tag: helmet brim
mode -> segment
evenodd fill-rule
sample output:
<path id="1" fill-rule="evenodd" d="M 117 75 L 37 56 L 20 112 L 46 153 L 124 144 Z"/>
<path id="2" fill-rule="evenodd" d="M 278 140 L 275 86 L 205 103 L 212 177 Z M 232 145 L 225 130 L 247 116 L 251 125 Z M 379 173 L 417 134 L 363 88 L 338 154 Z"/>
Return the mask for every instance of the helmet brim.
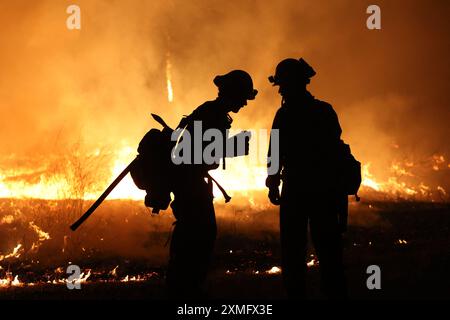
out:
<path id="1" fill-rule="evenodd" d="M 247 100 L 254 100 L 258 92 L 256 89 L 253 89 L 252 93 L 251 93 L 248 95 Z"/>
<path id="2" fill-rule="evenodd" d="M 277 85 L 277 83 L 275 79 L 275 76 L 272 75 L 268 77 L 268 81 L 271 83 L 272 83 L 273 86 Z"/>

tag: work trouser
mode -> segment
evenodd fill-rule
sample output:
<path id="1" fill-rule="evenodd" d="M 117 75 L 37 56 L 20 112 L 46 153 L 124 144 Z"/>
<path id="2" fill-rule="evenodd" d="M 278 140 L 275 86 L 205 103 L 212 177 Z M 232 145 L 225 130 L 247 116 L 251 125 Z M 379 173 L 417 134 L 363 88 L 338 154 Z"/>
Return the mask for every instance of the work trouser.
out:
<path id="1" fill-rule="evenodd" d="M 203 180 L 197 186 L 191 186 L 195 192 L 184 191 L 175 195 L 175 199 L 172 204 L 172 209 L 176 219 L 170 246 L 170 253 L 167 277 L 167 284 L 170 298 L 196 298 L 201 297 L 204 292 L 203 287 L 208 271 L 213 252 L 217 231 L 215 214 L 210 187 L 205 185 Z"/>
<path id="2" fill-rule="evenodd" d="M 322 292 L 329 298 L 335 299 L 346 298 L 347 293 L 343 265 L 341 235 L 338 222 L 338 196 L 331 194 L 313 194 L 291 189 L 286 186 L 282 190 L 280 210 L 280 233 L 282 252 L 282 273 L 285 286 L 289 298 L 305 298 L 305 280 L 307 269 L 306 260 L 307 256 L 308 222 L 310 227 L 311 236 L 319 262 Z"/>

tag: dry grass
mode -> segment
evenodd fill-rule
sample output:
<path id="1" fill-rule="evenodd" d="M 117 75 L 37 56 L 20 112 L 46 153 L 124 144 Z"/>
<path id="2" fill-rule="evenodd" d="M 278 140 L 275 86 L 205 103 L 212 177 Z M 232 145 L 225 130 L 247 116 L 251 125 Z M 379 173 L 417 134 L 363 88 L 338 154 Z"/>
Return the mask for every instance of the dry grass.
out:
<path id="1" fill-rule="evenodd" d="M 69 228 L 73 214 L 67 211 L 77 210 L 77 204 L 69 200 L 54 201 L 5 199 L 0 201 L 0 255 L 10 253 L 18 243 L 23 244 L 20 257 L 1 260 L 0 278 L 10 271 L 24 281 L 42 281 L 65 278 L 64 270 L 70 261 L 79 265 L 84 270 L 90 269 L 94 272 L 82 293 L 86 299 L 117 297 L 164 298 L 163 288 L 164 268 L 167 261 L 168 248 L 164 246 L 171 231 L 173 218 L 169 210 L 153 217 L 141 202 L 120 200 L 105 202 L 92 217 L 77 232 L 76 242 Z M 449 298 L 450 240 L 448 236 L 450 221 L 450 210 L 448 205 L 440 204 L 409 202 L 364 202 L 351 206 L 350 227 L 345 237 L 345 256 L 351 297 L 356 298 Z M 249 199 L 235 197 L 231 205 L 216 204 L 219 232 L 213 269 L 209 283 L 212 296 L 219 298 L 244 298 L 255 297 L 273 299 L 284 297 L 280 275 L 267 275 L 263 272 L 280 263 L 277 211 L 271 206 L 251 206 Z M 0 298 L 40 298 L 37 293 L 45 293 L 45 298 L 76 297 L 62 285 L 41 285 L 34 287 L 0 289 Z M 370 293 L 365 287 L 365 270 L 369 264 L 378 264 L 382 268 L 383 291 Z M 309 289 L 313 297 L 320 297 L 318 290 L 319 276 L 317 268 L 311 268 L 309 280 Z M 128 275 L 147 275 L 153 271 L 153 275 L 145 281 L 125 284 L 117 281 Z M 30 221 L 49 234 L 52 239 L 40 241 L 37 234 L 29 225 Z M 117 275 L 113 277 L 108 273 L 117 266 Z M 31 250 L 34 242 L 40 244 L 39 249 Z M 117 280 L 112 283 L 103 283 L 99 280 Z M 406 240 L 407 244 L 398 243 L 399 239 Z M 232 270 L 233 274 L 226 274 L 226 270 Z"/>

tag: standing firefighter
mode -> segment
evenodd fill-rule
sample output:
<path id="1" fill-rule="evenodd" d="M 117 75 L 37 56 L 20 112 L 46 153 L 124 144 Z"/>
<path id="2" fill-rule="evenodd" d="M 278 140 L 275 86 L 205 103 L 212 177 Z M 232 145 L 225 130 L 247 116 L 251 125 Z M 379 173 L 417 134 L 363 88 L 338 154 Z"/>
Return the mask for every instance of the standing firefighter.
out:
<path id="1" fill-rule="evenodd" d="M 176 221 L 170 247 L 170 257 L 167 278 L 167 283 L 170 297 L 181 298 L 193 298 L 201 296 L 213 250 L 216 236 L 216 222 L 213 202 L 212 181 L 208 174 L 209 170 L 219 168 L 219 163 L 206 163 L 202 157 L 202 163 L 184 164 L 174 166 L 175 174 L 173 193 L 174 193 L 174 200 L 171 205 Z M 206 102 L 193 111 L 189 116 L 183 118 L 178 127 L 184 130 L 180 138 L 184 140 L 187 131 L 191 138 L 195 136 L 196 127 L 200 124 L 203 132 L 209 129 L 216 129 L 222 132 L 222 137 L 226 137 L 226 130 L 231 127 L 232 120 L 228 113 L 231 112 L 236 113 L 247 104 L 247 100 L 253 100 L 258 92 L 253 87 L 253 83 L 249 74 L 240 70 L 234 70 L 224 75 L 216 76 L 213 83 L 219 88 L 218 97 L 213 101 Z M 192 147 L 191 159 L 200 158 L 201 154 L 194 154 L 204 151 L 204 146 L 199 150 Z M 216 156 L 222 157 L 240 155 L 235 153 L 231 154 L 228 151 Z M 248 148 L 243 152 L 248 155 Z"/>
<path id="2" fill-rule="evenodd" d="M 340 191 L 338 184 L 338 150 L 340 143 L 341 128 L 336 114 L 331 105 L 325 102 L 315 99 L 306 88 L 315 72 L 303 59 L 285 59 L 277 65 L 275 75 L 268 78 L 270 82 L 279 87 L 278 91 L 282 98 L 282 104 L 275 116 L 272 129 L 279 129 L 280 170 L 276 174 L 267 176 L 266 185 L 269 189 L 269 198 L 272 203 L 280 206 L 280 232 L 282 251 L 282 266 L 283 278 L 289 298 L 306 298 L 305 288 L 307 239 L 308 222 L 314 246 L 320 263 L 322 290 L 328 298 L 342 298 L 346 296 L 346 288 L 342 261 L 341 226 L 338 218 L 340 210 L 345 210 L 347 195 Z M 283 180 L 281 195 L 278 188 Z"/>

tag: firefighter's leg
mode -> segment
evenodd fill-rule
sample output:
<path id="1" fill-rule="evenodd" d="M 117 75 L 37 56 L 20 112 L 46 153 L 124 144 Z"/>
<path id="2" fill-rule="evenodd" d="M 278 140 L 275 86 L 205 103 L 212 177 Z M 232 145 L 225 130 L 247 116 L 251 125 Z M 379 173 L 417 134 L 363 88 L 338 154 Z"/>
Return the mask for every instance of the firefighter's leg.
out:
<path id="1" fill-rule="evenodd" d="M 284 283 L 289 299 L 302 299 L 306 297 L 305 288 L 306 266 L 307 225 L 307 217 L 299 212 L 298 205 L 291 203 L 285 199 L 280 206 L 280 237 L 282 253 L 282 273 Z"/>
<path id="2" fill-rule="evenodd" d="M 196 221 L 196 225 L 193 231 L 194 232 L 193 237 L 194 242 L 192 250 L 195 251 L 190 261 L 190 262 L 195 261 L 195 267 L 192 271 L 192 280 L 193 278 L 195 288 L 201 293 L 204 291 L 204 286 L 210 266 L 214 248 L 217 231 L 214 208 L 212 201 L 202 202 L 202 203 L 198 209 L 203 215 Z"/>
<path id="3" fill-rule="evenodd" d="M 182 221 L 178 221 L 174 228 L 170 245 L 169 261 L 167 273 L 167 285 L 169 293 L 169 297 L 174 298 L 182 298 L 189 297 L 189 292 L 191 287 L 189 273 L 187 262 L 191 246 L 189 243 L 190 239 L 189 234 L 189 226 Z"/>
<path id="4" fill-rule="evenodd" d="M 170 250 L 170 257 L 167 278 L 167 283 L 169 291 L 169 296 L 177 298 L 195 298 L 202 294 L 202 286 L 206 277 L 214 245 L 216 234 L 216 228 L 213 204 L 211 203 L 198 202 L 195 204 L 184 207 L 185 211 L 177 216 L 184 217 L 177 221 L 173 232 Z M 178 205 L 177 209 L 181 209 Z"/>
<path id="5" fill-rule="evenodd" d="M 316 201 L 317 207 L 311 208 L 310 223 L 311 234 L 315 249 L 318 257 L 321 276 L 322 291 L 328 298 L 337 299 L 345 299 L 347 295 L 346 284 L 343 263 L 343 255 L 341 234 L 339 230 L 337 211 L 335 207 L 335 203 L 332 198 L 320 203 Z"/>

